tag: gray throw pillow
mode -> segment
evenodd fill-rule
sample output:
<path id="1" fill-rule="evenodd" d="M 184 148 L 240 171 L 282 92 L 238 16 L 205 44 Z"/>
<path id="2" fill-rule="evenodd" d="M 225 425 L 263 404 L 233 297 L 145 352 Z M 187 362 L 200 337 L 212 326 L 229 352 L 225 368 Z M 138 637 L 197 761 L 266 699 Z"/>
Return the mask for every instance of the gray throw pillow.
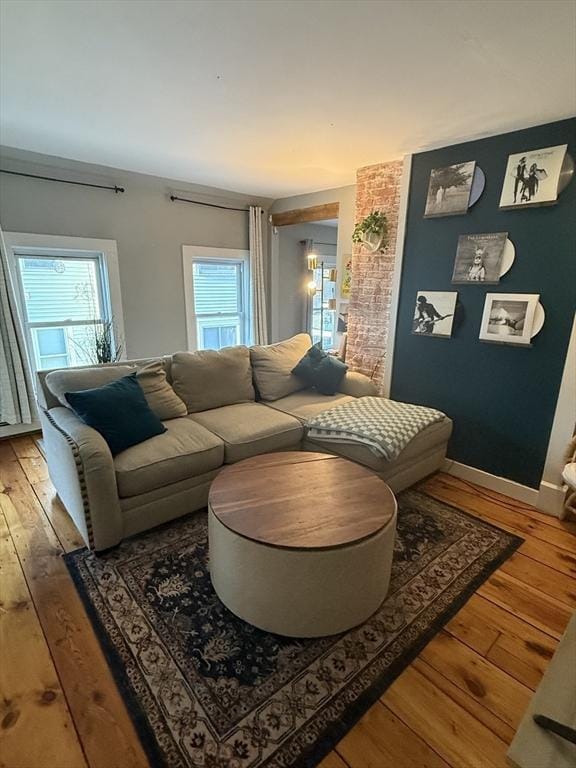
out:
<path id="1" fill-rule="evenodd" d="M 155 361 L 141 368 L 137 372 L 136 378 L 142 389 L 148 405 L 158 418 L 163 421 L 186 416 L 187 412 L 187 407 L 168 382 L 165 370 L 162 361 Z"/>
<path id="2" fill-rule="evenodd" d="M 312 345 L 310 334 L 303 333 L 281 342 L 264 346 L 254 346 L 250 348 L 250 354 L 254 378 L 261 399 L 267 401 L 274 401 L 292 393 L 307 387 L 306 382 L 291 373 L 294 368 Z"/>

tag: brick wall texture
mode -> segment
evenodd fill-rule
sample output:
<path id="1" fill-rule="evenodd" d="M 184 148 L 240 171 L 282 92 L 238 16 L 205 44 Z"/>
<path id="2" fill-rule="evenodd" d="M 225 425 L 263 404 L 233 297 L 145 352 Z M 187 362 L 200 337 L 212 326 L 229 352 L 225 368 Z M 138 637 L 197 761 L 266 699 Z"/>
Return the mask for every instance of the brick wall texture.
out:
<path id="1" fill-rule="evenodd" d="M 390 306 L 396 246 L 401 180 L 403 167 L 402 160 L 364 167 L 357 171 L 356 212 L 355 222 L 359 222 L 375 209 L 386 213 L 388 224 L 388 245 L 383 253 L 370 254 L 360 244 L 353 244 L 351 289 L 349 310 L 346 361 L 351 369 L 370 376 L 381 390 L 386 363 Z"/>

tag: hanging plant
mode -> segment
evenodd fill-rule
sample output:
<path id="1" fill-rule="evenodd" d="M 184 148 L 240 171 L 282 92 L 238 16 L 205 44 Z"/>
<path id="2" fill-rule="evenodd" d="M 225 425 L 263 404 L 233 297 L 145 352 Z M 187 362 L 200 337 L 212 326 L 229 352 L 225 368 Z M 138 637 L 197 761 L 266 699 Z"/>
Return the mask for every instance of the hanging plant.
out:
<path id="1" fill-rule="evenodd" d="M 362 244 L 369 252 L 373 253 L 384 250 L 388 241 L 388 227 L 386 215 L 382 212 L 377 210 L 371 213 L 356 225 L 352 237 L 353 242 Z"/>

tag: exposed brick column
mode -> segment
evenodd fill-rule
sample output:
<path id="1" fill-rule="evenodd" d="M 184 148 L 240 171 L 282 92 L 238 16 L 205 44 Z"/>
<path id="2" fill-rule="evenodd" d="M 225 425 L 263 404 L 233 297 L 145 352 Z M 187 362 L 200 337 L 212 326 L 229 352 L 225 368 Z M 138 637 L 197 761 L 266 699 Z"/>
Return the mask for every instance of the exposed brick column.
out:
<path id="1" fill-rule="evenodd" d="M 361 168 L 357 172 L 356 207 L 356 223 L 376 209 L 386 213 L 388 224 L 388 245 L 383 253 L 369 254 L 362 245 L 353 244 L 351 290 L 349 310 L 346 361 L 352 369 L 371 376 L 381 390 L 386 361 L 391 295 L 395 256 L 401 180 L 403 167 L 401 160 Z"/>

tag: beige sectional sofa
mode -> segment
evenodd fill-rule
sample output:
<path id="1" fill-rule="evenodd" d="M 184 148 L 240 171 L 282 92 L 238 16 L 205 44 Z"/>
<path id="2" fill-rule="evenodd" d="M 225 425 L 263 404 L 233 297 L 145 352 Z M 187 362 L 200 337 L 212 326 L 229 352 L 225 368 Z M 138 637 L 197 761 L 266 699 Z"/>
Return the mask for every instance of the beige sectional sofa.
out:
<path id="1" fill-rule="evenodd" d="M 348 371 L 336 395 L 327 396 L 306 388 L 290 371 L 311 345 L 308 334 L 300 334 L 290 340 L 266 347 L 236 347 L 216 352 L 180 353 L 157 361 L 135 360 L 93 368 L 81 368 L 39 373 L 38 396 L 48 467 L 55 488 L 89 547 L 100 551 L 115 545 L 124 538 L 206 506 L 210 484 L 222 466 L 261 453 L 286 450 L 311 450 L 332 453 L 330 445 L 306 439 L 305 421 L 314 414 L 360 396 L 377 394 L 369 378 Z M 129 448 L 113 457 L 102 435 L 81 421 L 66 404 L 64 393 L 98 386 L 136 371 L 149 404 L 165 424 L 166 432 Z M 360 445 L 338 445 L 335 452 L 373 469 L 397 492 L 441 467 L 452 425 L 448 418 L 426 429 L 407 446 L 395 462 L 385 462 Z"/>

